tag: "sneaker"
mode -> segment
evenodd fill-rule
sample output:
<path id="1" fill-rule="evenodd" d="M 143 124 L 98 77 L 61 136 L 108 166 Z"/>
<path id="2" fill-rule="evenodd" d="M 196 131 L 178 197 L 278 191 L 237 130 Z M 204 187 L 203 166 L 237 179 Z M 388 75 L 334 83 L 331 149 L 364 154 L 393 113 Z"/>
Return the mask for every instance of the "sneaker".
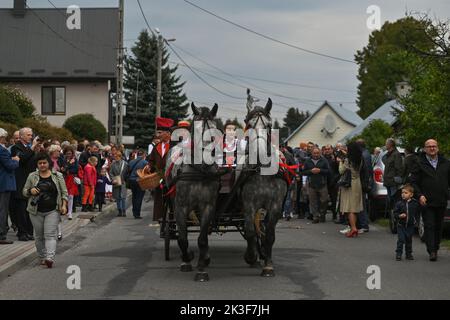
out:
<path id="1" fill-rule="evenodd" d="M 406 258 L 406 260 L 410 260 L 410 261 L 414 260 L 414 259 L 413 255 L 407 255 Z"/>
<path id="2" fill-rule="evenodd" d="M 345 234 L 351 231 L 351 227 L 349 226 L 348 225 L 345 229 L 341 230 L 340 231 L 341 234 Z"/>
<path id="3" fill-rule="evenodd" d="M 294 214 L 291 212 L 289 216 L 292 220 L 294 218 Z"/>
<path id="4" fill-rule="evenodd" d="M 396 257 L 396 261 L 401 261 L 402 260 L 402 256 L 401 255 L 397 255 Z"/>
<path id="5" fill-rule="evenodd" d="M 57 236 L 58 241 L 62 241 L 63 237 L 62 234 L 58 234 L 58 238 Z"/>
<path id="6" fill-rule="evenodd" d="M 319 224 L 320 223 L 320 219 L 318 218 L 314 218 L 312 222 L 312 224 Z"/>
<path id="7" fill-rule="evenodd" d="M 358 234 L 364 234 L 365 233 L 364 229 L 359 229 L 358 232 Z"/>

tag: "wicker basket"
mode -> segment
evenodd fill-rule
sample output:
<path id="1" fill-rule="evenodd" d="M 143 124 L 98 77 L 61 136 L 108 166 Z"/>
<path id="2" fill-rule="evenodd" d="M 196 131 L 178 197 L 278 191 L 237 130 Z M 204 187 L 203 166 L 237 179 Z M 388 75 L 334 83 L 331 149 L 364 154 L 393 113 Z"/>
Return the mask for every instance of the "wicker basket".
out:
<path id="1" fill-rule="evenodd" d="M 160 174 L 156 172 L 154 173 L 145 173 L 145 169 L 141 169 L 137 170 L 137 172 L 138 177 L 139 177 L 137 181 L 139 185 L 142 190 L 147 190 L 154 189 L 160 186 L 161 180 L 162 178 Z"/>

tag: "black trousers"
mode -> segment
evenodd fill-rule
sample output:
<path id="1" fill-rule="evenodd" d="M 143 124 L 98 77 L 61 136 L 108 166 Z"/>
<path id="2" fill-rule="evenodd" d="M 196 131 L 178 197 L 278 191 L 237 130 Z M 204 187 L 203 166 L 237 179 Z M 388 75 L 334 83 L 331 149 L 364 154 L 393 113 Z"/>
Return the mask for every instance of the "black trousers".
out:
<path id="1" fill-rule="evenodd" d="M 403 253 L 403 247 L 405 247 L 405 252 L 407 256 L 413 255 L 412 254 L 412 240 L 415 230 L 415 229 L 414 225 L 410 226 L 398 225 L 398 238 L 396 254 L 401 256 Z"/>
<path id="2" fill-rule="evenodd" d="M 444 217 L 446 209 L 445 207 L 427 207 L 423 210 L 422 215 L 424 223 L 425 233 L 425 239 L 427 250 L 429 254 L 439 251 L 442 237 L 444 222 Z"/>
<path id="3" fill-rule="evenodd" d="M 337 203 L 338 189 L 337 185 L 331 185 L 333 186 L 328 186 L 328 191 L 330 198 L 331 204 L 331 208 L 333 219 L 336 219 L 337 217 Z"/>
<path id="4" fill-rule="evenodd" d="M 101 192 L 96 192 L 95 195 L 95 203 L 98 204 L 99 208 L 99 210 L 102 210 L 102 207 L 104 203 L 105 197 L 105 193 Z"/>
<path id="5" fill-rule="evenodd" d="M 12 198 L 10 202 L 10 212 L 15 215 L 17 223 L 18 231 L 18 236 L 29 234 L 27 235 L 33 235 L 33 226 L 30 219 L 29 214 L 27 211 L 28 200 L 24 199 L 18 199 Z"/>

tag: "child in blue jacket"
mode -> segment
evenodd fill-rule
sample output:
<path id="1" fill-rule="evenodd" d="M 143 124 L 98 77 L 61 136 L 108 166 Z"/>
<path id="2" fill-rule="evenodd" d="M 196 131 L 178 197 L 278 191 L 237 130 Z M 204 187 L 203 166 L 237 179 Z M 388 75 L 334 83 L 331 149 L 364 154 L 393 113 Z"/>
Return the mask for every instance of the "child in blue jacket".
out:
<path id="1" fill-rule="evenodd" d="M 406 256 L 406 260 L 414 260 L 412 253 L 412 240 L 420 211 L 420 204 L 413 198 L 414 192 L 413 186 L 405 185 L 402 189 L 402 200 L 396 203 L 394 211 L 394 216 L 397 222 L 398 238 L 396 254 L 396 260 L 401 261 L 403 253 L 403 249 L 405 246 Z"/>

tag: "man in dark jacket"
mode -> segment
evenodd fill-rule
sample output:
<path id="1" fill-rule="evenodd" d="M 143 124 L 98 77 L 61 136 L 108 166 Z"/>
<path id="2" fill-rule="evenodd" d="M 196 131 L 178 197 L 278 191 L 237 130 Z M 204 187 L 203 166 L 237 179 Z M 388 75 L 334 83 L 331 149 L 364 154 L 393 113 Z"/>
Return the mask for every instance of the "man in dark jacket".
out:
<path id="1" fill-rule="evenodd" d="M 100 153 L 99 146 L 95 143 L 91 143 L 89 149 L 81 154 L 79 159 L 79 163 L 83 168 L 87 165 L 88 161 L 88 159 L 92 157 L 96 157 L 98 159 L 96 169 L 98 173 L 100 173 L 102 168 L 106 161 L 104 158 L 103 160 Z"/>
<path id="2" fill-rule="evenodd" d="M 6 239 L 8 227 L 8 210 L 11 192 L 16 190 L 16 184 L 14 172 L 19 166 L 20 157 L 16 157 L 12 158 L 10 153 L 6 147 L 6 141 L 8 134 L 4 129 L 0 128 L 0 245 L 13 244 Z"/>
<path id="3" fill-rule="evenodd" d="M 12 193 L 12 197 L 10 203 L 10 212 L 14 215 L 17 222 L 18 232 L 17 234 L 19 241 L 25 241 L 34 240 L 33 233 L 33 228 L 27 209 L 28 200 L 23 196 L 22 191 L 28 177 L 30 173 L 36 169 L 36 165 L 34 160 L 35 150 L 40 148 L 40 141 L 38 136 L 33 141 L 33 131 L 29 128 L 24 128 L 19 131 L 20 141 L 11 148 L 11 157 L 20 157 L 19 168 L 15 169 L 16 187 L 16 191 Z"/>
<path id="4" fill-rule="evenodd" d="M 327 160 L 321 156 L 321 150 L 318 148 L 314 148 L 312 152 L 312 157 L 306 161 L 304 170 L 302 174 L 309 177 L 309 197 L 311 212 L 314 218 L 313 223 L 316 224 L 320 222 L 325 222 L 328 203 L 328 176 L 330 171 Z"/>
<path id="5" fill-rule="evenodd" d="M 439 148 L 436 140 L 428 140 L 425 144 L 425 153 L 419 157 L 417 169 L 412 173 L 410 178 L 415 190 L 416 195 L 419 200 L 420 204 L 424 207 L 423 216 L 425 231 L 425 241 L 427 246 L 427 250 L 430 256 L 430 261 L 437 261 L 443 229 L 443 223 L 449 195 L 448 191 L 450 178 L 450 161 L 439 155 Z"/>
<path id="6" fill-rule="evenodd" d="M 395 140 L 390 138 L 391 139 L 387 139 L 386 144 L 387 153 L 382 160 L 385 166 L 384 173 L 384 185 L 387 189 L 388 194 L 388 198 L 390 201 L 390 207 L 392 207 L 394 203 L 400 199 L 398 191 L 400 187 L 403 183 L 404 167 L 402 156 L 397 149 Z"/>
<path id="7" fill-rule="evenodd" d="M 374 186 L 374 173 L 372 163 L 372 158 L 370 153 L 366 147 L 366 143 L 363 139 L 359 139 L 355 142 L 361 147 L 363 160 L 364 160 L 364 165 L 363 169 L 366 170 L 366 174 L 369 179 L 368 183 L 370 184 L 370 190 L 372 190 Z M 363 193 L 363 199 L 364 209 L 358 217 L 357 226 L 359 231 L 365 232 L 369 232 L 369 225 L 368 208 L 369 194 Z"/>
<path id="8" fill-rule="evenodd" d="M 334 149 L 330 144 L 325 147 L 324 157 L 327 161 L 329 166 L 330 172 L 328 182 L 328 192 L 330 197 L 331 203 L 331 208 L 333 216 L 333 220 L 337 223 L 337 201 L 338 189 L 337 182 L 339 179 L 339 165 L 334 154 Z"/>
<path id="9" fill-rule="evenodd" d="M 174 125 L 174 121 L 172 119 L 164 118 L 156 118 L 157 128 L 157 137 L 161 142 L 153 148 L 152 153 L 146 158 L 149 164 L 152 172 L 158 172 L 162 175 L 164 175 L 166 164 L 168 158 L 170 146 L 171 138 L 171 129 Z M 163 197 L 163 191 L 159 188 L 155 188 L 154 193 L 153 221 L 160 221 L 165 213 L 163 212 L 164 208 Z"/>

